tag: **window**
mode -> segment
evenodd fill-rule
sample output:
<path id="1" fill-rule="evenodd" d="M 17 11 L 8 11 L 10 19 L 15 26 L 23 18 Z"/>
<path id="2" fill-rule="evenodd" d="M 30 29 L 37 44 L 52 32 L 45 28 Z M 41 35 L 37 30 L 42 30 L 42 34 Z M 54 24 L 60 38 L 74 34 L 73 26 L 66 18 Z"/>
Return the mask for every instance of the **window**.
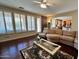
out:
<path id="1" fill-rule="evenodd" d="M 28 31 L 35 31 L 36 29 L 36 24 L 35 17 L 33 16 L 27 16 L 27 23 L 26 20 L 26 16 L 24 14 L 14 13 L 14 19 L 11 12 L 7 11 L 0 11 L 0 34 L 3 34 L 10 33 L 14 32 L 14 30 L 17 32 L 23 32 L 27 31 L 28 28 Z M 16 26 L 13 26 L 14 25 Z"/>
<path id="2" fill-rule="evenodd" d="M 5 33 L 10 33 L 10 32 L 13 32 L 12 15 L 11 15 L 11 12 L 6 12 L 4 11 L 4 14 L 3 14 L 3 11 L 0 11 L 0 32 L 1 34 L 4 33 L 5 34 Z M 4 16 L 3 16 L 4 15 Z"/>
<path id="3" fill-rule="evenodd" d="M 6 32 L 4 22 L 3 13 L 4 12 L 0 11 L 0 34 L 5 33 Z"/>
<path id="4" fill-rule="evenodd" d="M 21 32 L 21 26 L 20 15 L 18 14 L 14 14 L 15 22 L 16 32 Z"/>
<path id="5" fill-rule="evenodd" d="M 35 30 L 35 19 L 36 18 L 32 17 L 32 30 Z"/>
<path id="6" fill-rule="evenodd" d="M 21 15 L 21 19 L 22 31 L 26 31 L 26 22 L 25 15 Z"/>
<path id="7" fill-rule="evenodd" d="M 28 31 L 34 31 L 35 29 L 35 17 L 31 16 L 27 16 L 27 21 L 28 27 Z"/>
<path id="8" fill-rule="evenodd" d="M 28 31 L 31 31 L 31 16 L 27 16 L 27 21 L 28 27 Z"/>
<path id="9" fill-rule="evenodd" d="M 37 17 L 37 32 L 41 32 L 41 17 Z"/>
<path id="10" fill-rule="evenodd" d="M 19 32 L 26 31 L 26 22 L 25 15 L 19 14 L 14 14 L 15 18 L 15 22 L 16 32 Z"/>
<path id="11" fill-rule="evenodd" d="M 10 12 L 4 12 L 5 21 L 6 25 L 6 28 L 7 32 L 13 32 L 13 27 L 12 20 L 12 16 Z"/>

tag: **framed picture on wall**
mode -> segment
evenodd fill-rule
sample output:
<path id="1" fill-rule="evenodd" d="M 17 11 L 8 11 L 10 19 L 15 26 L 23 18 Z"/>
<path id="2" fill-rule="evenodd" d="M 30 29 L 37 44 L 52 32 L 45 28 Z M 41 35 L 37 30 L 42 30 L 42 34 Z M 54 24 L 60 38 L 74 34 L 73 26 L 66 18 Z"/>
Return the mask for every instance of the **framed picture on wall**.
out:
<path id="1" fill-rule="evenodd" d="M 63 30 L 69 30 L 70 31 L 72 23 L 71 20 L 64 20 L 63 23 Z"/>
<path id="2" fill-rule="evenodd" d="M 56 19 L 56 28 L 61 29 L 62 29 L 62 20 L 60 19 Z"/>

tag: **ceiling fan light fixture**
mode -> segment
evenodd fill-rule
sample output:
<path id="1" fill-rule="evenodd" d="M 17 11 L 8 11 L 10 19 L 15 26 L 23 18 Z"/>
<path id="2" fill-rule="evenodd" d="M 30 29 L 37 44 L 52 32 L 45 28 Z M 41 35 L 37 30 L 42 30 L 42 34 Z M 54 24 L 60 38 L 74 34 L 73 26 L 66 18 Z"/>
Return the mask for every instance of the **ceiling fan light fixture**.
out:
<path id="1" fill-rule="evenodd" d="M 40 6 L 42 8 L 47 8 L 47 5 L 43 3 L 41 3 Z"/>

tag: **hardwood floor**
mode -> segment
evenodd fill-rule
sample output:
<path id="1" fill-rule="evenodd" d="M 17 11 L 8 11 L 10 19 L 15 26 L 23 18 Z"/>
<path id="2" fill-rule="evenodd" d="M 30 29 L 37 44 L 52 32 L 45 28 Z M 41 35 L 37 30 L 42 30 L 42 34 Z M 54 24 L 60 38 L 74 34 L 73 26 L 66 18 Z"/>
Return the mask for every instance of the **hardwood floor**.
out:
<path id="1" fill-rule="evenodd" d="M 57 44 L 61 45 L 61 49 L 60 50 L 65 52 L 75 57 L 74 59 L 77 59 L 78 51 L 77 49 L 76 51 L 76 49 L 72 47 L 61 43 L 57 43 Z"/>
<path id="2" fill-rule="evenodd" d="M 20 53 L 20 50 L 24 48 L 26 48 L 30 46 L 32 46 L 33 42 L 33 40 L 34 40 L 36 36 L 31 36 L 33 37 L 23 38 L 22 38 L 18 40 L 5 42 L 4 43 L 0 43 L 0 59 L 22 59 L 22 57 Z M 77 52 L 74 48 L 70 47 L 67 46 L 62 44 L 58 43 L 59 44 L 63 47 L 60 49 L 72 55 L 78 55 L 77 54 Z M 75 56 L 75 57 L 76 57 L 77 56 Z"/>
<path id="3" fill-rule="evenodd" d="M 33 41 L 35 38 L 35 36 L 31 36 L 33 37 L 23 38 L 18 40 L 12 41 L 1 43 L 0 44 L 0 59 L 22 59 L 20 52 L 21 49 L 28 47 L 32 45 Z"/>

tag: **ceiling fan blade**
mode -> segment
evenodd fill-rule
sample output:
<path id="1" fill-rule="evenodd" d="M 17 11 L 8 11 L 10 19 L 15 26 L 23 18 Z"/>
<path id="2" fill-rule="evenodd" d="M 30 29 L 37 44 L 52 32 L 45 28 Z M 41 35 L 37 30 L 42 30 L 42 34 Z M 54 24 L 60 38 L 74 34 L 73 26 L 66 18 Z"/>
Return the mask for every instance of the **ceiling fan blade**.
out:
<path id="1" fill-rule="evenodd" d="M 56 6 L 56 4 L 54 3 L 46 3 L 47 6 Z"/>
<path id="2" fill-rule="evenodd" d="M 32 1 L 35 3 L 41 4 L 40 3 L 42 2 L 36 1 Z"/>
<path id="3" fill-rule="evenodd" d="M 46 3 L 46 5 L 51 6 L 52 6 L 52 4 Z"/>
<path id="4" fill-rule="evenodd" d="M 47 0 L 42 0 L 42 2 L 47 2 Z"/>

